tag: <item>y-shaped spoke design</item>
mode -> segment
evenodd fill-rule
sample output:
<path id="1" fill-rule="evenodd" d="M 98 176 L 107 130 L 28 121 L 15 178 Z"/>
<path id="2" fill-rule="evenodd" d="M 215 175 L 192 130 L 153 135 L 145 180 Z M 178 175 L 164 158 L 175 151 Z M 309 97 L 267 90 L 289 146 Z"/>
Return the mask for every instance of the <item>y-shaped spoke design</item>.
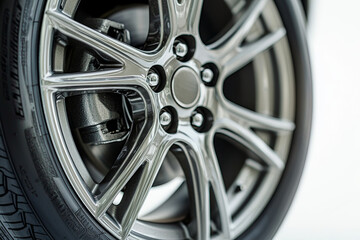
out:
<path id="1" fill-rule="evenodd" d="M 231 52 L 227 53 L 223 60 L 221 64 L 223 66 L 222 71 L 222 76 L 229 76 L 249 63 L 257 56 L 261 53 L 273 46 L 285 36 L 286 32 L 284 28 L 281 28 L 274 32 L 268 34 L 253 42 L 241 47 L 237 48 Z"/>
<path id="2" fill-rule="evenodd" d="M 88 27 L 76 21 L 59 11 L 53 11 L 49 10 L 46 15 L 48 17 L 52 27 L 67 36 L 88 45 L 102 53 L 112 58 L 117 61 L 125 63 L 125 67 L 127 67 L 126 64 L 133 64 L 145 68 L 149 68 L 156 58 L 156 55 L 150 55 L 139 50 L 131 46 L 107 36 Z"/>
<path id="3" fill-rule="evenodd" d="M 168 17 L 170 20 L 172 35 L 185 34 L 189 34 L 198 35 L 201 12 L 203 4 L 203 0 L 185 0 L 187 1 L 179 0 L 157 0 L 164 4 L 162 5 L 168 7 L 167 14 L 170 16 L 163 16 L 164 18 Z"/>
<path id="4" fill-rule="evenodd" d="M 255 59 L 255 57 L 272 47 L 282 39 L 286 35 L 286 31 L 284 28 L 280 28 L 272 32 L 267 33 L 259 38 L 248 43 L 245 41 L 257 21 L 258 21 L 261 14 L 268 2 L 268 0 L 254 0 L 249 5 L 241 16 L 238 22 L 225 34 L 218 40 L 212 44 L 208 46 L 205 54 L 210 60 L 215 58 L 220 67 L 220 80 L 217 84 L 221 86 L 226 78 Z"/>
<path id="5" fill-rule="evenodd" d="M 295 128 L 295 124 L 289 120 L 276 118 L 253 111 L 247 109 L 243 107 L 236 105 L 229 101 L 222 95 L 220 98 L 220 105 L 223 110 L 222 117 L 230 119 L 235 123 L 247 127 L 256 129 L 265 130 L 277 133 L 291 133 Z"/>
<path id="6" fill-rule="evenodd" d="M 206 171 L 206 167 L 202 153 L 180 142 L 181 143 L 176 144 L 180 147 L 176 150 L 180 152 L 180 154 L 177 154 L 178 159 L 184 170 L 186 179 L 187 180 L 190 198 L 192 216 L 193 220 L 190 224 L 189 228 L 189 232 L 197 239 L 202 239 L 206 240 L 210 239 L 210 198 L 209 187 L 210 189 L 209 180 Z"/>
<path id="7" fill-rule="evenodd" d="M 162 163 L 172 144 L 172 141 L 158 131 L 154 137 L 151 133 L 143 142 L 141 146 L 134 155 L 126 159 L 120 167 L 117 174 L 113 178 L 115 179 L 110 185 L 105 192 L 97 202 L 97 209 L 96 216 L 101 219 L 113 204 L 120 191 L 129 185 L 129 181 L 133 178 L 135 174 L 138 174 L 137 178 L 132 190 L 126 190 L 124 198 L 130 199 L 127 201 L 121 201 L 119 205 L 120 210 L 117 213 L 118 220 L 121 227 L 121 235 L 125 240 L 130 231 L 149 192 L 156 177 Z"/>
<path id="8" fill-rule="evenodd" d="M 209 46 L 209 48 L 214 49 L 218 48 L 222 52 L 227 51 L 235 46 L 239 46 L 243 40 L 247 37 L 252 28 L 264 9 L 269 0 L 253 0 L 250 5 L 246 10 L 241 16 L 241 17 L 231 29 L 218 40 L 216 42 Z"/>
<path id="9" fill-rule="evenodd" d="M 249 150 L 259 158 L 270 167 L 281 170 L 283 169 L 285 164 L 283 160 L 259 137 L 252 131 L 243 127 L 236 123 L 231 120 L 225 119 L 219 119 L 215 126 L 216 129 L 221 133 L 229 137 L 237 142 L 242 145 Z"/>

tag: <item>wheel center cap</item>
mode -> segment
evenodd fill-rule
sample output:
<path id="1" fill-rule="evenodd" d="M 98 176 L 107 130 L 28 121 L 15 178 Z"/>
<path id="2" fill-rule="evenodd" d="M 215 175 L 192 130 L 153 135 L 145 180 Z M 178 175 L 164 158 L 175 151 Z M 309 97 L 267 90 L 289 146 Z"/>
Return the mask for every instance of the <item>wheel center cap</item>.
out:
<path id="1" fill-rule="evenodd" d="M 200 80 L 198 74 L 192 69 L 188 67 L 182 67 L 177 70 L 174 75 L 172 81 L 171 87 L 173 96 L 177 103 L 181 106 L 185 108 L 189 108 L 195 105 L 200 97 Z"/>

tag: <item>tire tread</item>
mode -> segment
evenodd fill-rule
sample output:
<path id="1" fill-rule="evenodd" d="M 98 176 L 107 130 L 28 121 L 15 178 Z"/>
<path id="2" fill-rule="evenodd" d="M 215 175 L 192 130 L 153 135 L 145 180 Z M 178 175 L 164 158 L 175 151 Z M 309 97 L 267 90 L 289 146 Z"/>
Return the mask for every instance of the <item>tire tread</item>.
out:
<path id="1" fill-rule="evenodd" d="M 22 188 L 21 188 L 13 169 L 12 165 L 8 156 L 0 125 L 0 240 L 16 240 L 20 239 L 29 240 L 48 240 L 52 239 L 40 222 L 37 218 L 24 195 Z"/>

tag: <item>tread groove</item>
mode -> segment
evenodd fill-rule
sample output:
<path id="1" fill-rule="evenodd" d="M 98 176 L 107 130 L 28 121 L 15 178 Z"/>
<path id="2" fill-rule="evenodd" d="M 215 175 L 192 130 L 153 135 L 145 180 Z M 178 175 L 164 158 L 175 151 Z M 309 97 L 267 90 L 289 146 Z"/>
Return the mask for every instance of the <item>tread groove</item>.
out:
<path id="1" fill-rule="evenodd" d="M 20 239 L 29 240 L 48 240 L 52 239 L 40 223 L 23 194 L 22 188 L 21 188 L 15 175 L 3 141 L 2 130 L 0 125 L 0 240 L 16 240 Z"/>

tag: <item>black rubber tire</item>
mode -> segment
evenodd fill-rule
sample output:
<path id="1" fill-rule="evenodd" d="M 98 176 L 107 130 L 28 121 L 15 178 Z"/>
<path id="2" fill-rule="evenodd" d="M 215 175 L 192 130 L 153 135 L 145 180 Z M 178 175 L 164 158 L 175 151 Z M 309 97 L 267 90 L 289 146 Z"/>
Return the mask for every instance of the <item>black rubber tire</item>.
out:
<path id="1" fill-rule="evenodd" d="M 1 239 L 84 239 L 88 240 L 97 239 L 115 239 L 104 230 L 90 215 L 82 205 L 66 178 L 60 166 L 49 136 L 42 109 L 38 76 L 38 43 L 41 19 L 43 12 L 45 0 L 0 0 L 0 31 L 1 35 L 0 62 L 0 233 Z M 272 200 L 259 218 L 239 239 L 271 239 L 277 230 L 289 207 L 297 187 L 305 161 L 310 132 L 312 107 L 312 98 L 311 75 L 304 28 L 304 24 L 299 5 L 296 0 L 275 0 L 277 4 L 287 30 L 294 62 L 296 76 L 297 102 L 296 130 L 293 145 L 283 178 Z"/>
<path id="2" fill-rule="evenodd" d="M 40 30 L 40 23 L 44 8 L 45 0 L 0 0 L 1 59 L 0 100 L 0 113 L 3 143 L 0 148 L 7 150 L 2 151 L 1 166 L 5 164 L 12 167 L 14 174 L 10 171 L 7 180 L 12 176 L 11 185 L 7 184 L 6 190 L 12 193 L 12 202 L 5 197 L 0 199 L 0 205 L 3 201 L 7 209 L 15 208 L 20 210 L 12 218 L 8 217 L 7 212 L 0 207 L 0 218 L 4 227 L 4 239 L 82 239 L 86 240 L 95 239 L 109 240 L 114 238 L 101 227 L 97 223 L 85 209 L 76 196 L 63 173 L 50 140 L 42 111 L 38 75 L 38 42 Z M 14 217 L 19 215 L 18 220 Z M 20 232 L 21 227 L 25 230 Z"/>

